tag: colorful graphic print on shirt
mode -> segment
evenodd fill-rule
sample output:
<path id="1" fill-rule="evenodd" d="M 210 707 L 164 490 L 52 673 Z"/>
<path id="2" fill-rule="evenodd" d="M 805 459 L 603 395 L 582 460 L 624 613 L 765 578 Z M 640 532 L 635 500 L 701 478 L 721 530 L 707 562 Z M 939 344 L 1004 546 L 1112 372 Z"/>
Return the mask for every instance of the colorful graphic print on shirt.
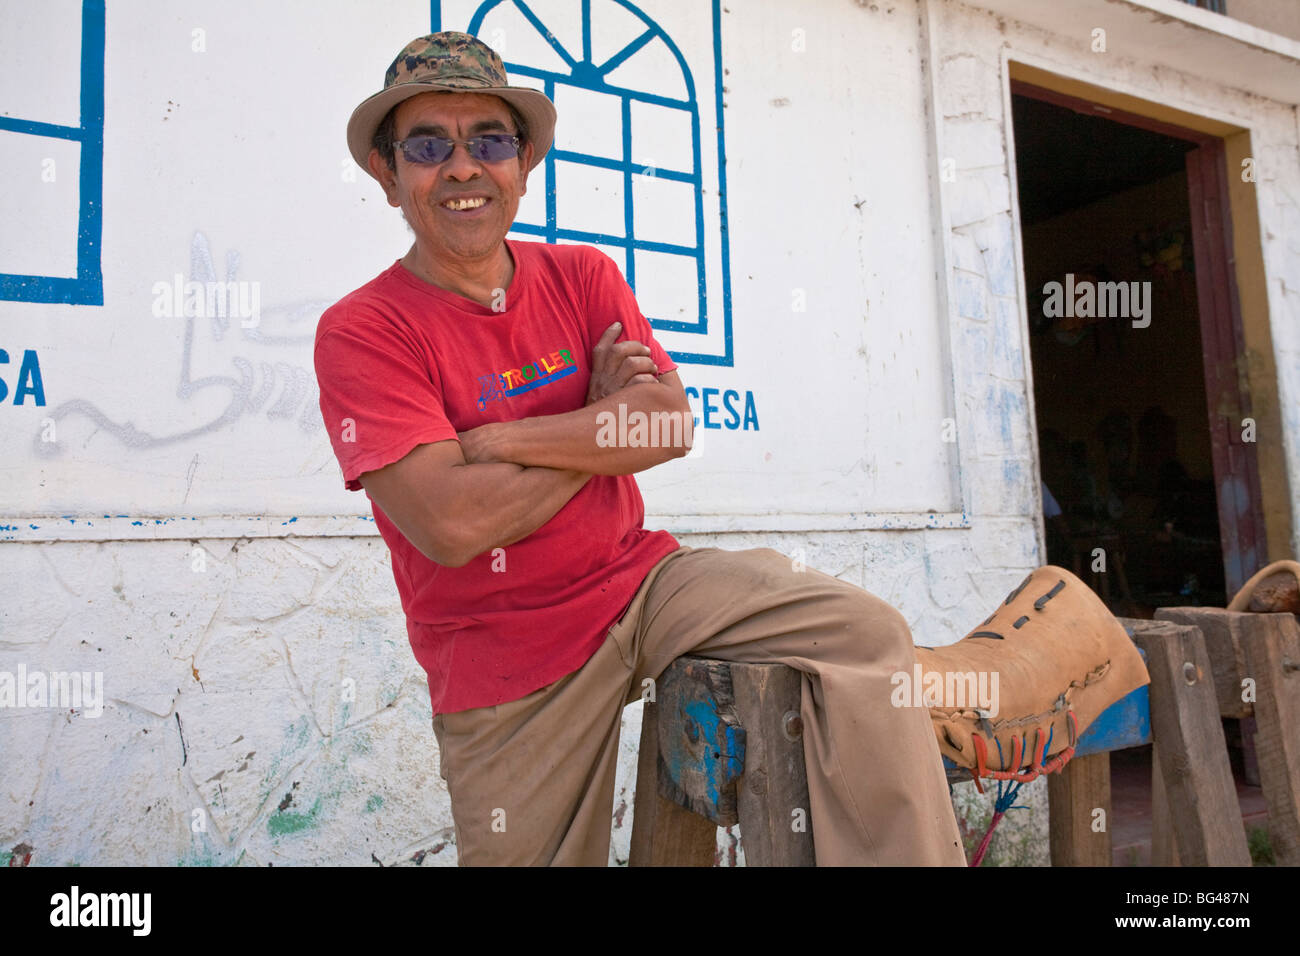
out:
<path id="1" fill-rule="evenodd" d="M 514 368 L 495 373 L 477 376 L 481 391 L 477 403 L 479 410 L 484 410 L 489 402 L 499 401 L 555 382 L 578 371 L 570 349 L 562 348 Z"/>

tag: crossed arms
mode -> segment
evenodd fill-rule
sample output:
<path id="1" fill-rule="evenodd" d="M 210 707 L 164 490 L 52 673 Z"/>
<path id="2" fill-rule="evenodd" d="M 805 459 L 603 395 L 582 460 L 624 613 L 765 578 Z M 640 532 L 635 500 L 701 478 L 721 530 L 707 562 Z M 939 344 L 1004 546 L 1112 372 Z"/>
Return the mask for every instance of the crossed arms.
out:
<path id="1" fill-rule="evenodd" d="M 459 434 L 458 439 L 419 445 L 397 462 L 359 476 L 363 488 L 408 540 L 429 559 L 444 566 L 461 567 L 489 549 L 516 543 L 546 523 L 578 492 L 593 474 L 626 476 L 688 453 L 690 443 L 660 444 L 611 443 L 600 441 L 601 425 L 623 405 L 628 418 L 638 411 L 652 419 L 665 413 L 682 416 L 688 424 L 692 414 L 676 371 L 657 376 L 649 348 L 636 340 L 614 343 L 621 328 L 612 324 L 592 351 L 592 373 L 586 407 L 569 412 L 481 426 Z"/>

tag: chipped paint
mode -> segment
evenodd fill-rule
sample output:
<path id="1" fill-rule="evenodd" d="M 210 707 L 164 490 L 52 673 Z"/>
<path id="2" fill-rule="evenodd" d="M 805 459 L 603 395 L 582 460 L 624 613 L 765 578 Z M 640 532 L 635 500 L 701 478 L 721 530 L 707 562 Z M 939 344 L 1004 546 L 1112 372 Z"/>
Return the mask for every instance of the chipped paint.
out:
<path id="1" fill-rule="evenodd" d="M 11 867 L 26 867 L 30 865 L 34 854 L 34 847 L 25 842 L 19 842 L 7 853 L 6 866 Z"/>
<path id="2" fill-rule="evenodd" d="M 309 810 L 302 812 L 279 809 L 267 819 L 267 831 L 273 836 L 278 837 L 300 832 L 314 827 L 318 824 L 323 801 L 323 797 L 318 797 Z"/>

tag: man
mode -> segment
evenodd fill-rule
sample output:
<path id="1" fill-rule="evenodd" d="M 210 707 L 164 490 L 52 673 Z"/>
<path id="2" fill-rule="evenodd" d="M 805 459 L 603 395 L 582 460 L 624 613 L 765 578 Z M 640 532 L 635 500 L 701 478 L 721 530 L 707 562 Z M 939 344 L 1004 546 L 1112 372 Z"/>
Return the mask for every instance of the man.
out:
<path id="1" fill-rule="evenodd" d="M 592 247 L 506 241 L 528 177 L 552 143 L 555 109 L 543 93 L 509 86 L 500 57 L 474 37 L 446 31 L 412 41 L 389 66 L 383 90 L 360 104 L 348 124 L 349 150 L 403 213 L 416 239 L 404 258 L 326 311 L 317 330 L 315 360 L 324 419 L 349 489 L 365 489 L 388 547 L 414 653 L 428 675 L 442 775 L 448 781 L 461 864 L 606 864 L 621 711 L 678 656 L 692 652 L 732 661 L 784 662 L 804 672 L 801 703 L 817 863 L 965 863 L 928 712 L 890 707 L 890 674 L 913 671 L 910 631 L 897 611 L 865 592 L 766 549 L 740 552 L 682 547 L 668 532 L 643 529 L 643 503 L 632 474 L 686 453 L 687 446 L 609 441 L 608 416 L 691 416 L 675 365 L 657 342 L 613 260 Z"/>

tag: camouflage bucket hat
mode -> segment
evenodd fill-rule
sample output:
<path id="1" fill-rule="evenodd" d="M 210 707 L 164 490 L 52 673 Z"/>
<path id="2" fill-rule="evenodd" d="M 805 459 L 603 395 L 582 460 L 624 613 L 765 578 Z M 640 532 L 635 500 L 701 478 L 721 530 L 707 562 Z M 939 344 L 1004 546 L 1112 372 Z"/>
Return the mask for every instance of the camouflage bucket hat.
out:
<path id="1" fill-rule="evenodd" d="M 367 162 L 375 132 L 389 111 L 403 100 L 422 93 L 439 91 L 483 93 L 498 96 L 519 111 L 528 127 L 528 139 L 535 147 L 530 169 L 538 165 L 552 144 L 557 113 L 553 104 L 542 92 L 524 87 L 509 87 L 504 65 L 498 54 L 476 37 L 452 30 L 420 37 L 408 44 L 397 56 L 387 70 L 382 90 L 362 102 L 353 112 L 347 126 L 348 147 L 354 160 L 369 173 Z"/>

